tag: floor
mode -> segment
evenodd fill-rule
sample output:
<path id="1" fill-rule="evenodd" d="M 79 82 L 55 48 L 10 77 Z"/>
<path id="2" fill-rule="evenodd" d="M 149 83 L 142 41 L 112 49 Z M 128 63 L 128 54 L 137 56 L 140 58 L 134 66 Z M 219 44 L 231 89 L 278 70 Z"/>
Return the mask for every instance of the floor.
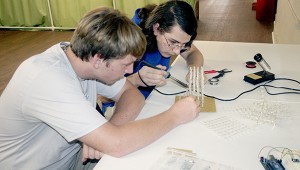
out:
<path id="1" fill-rule="evenodd" d="M 199 0 L 199 21 L 198 26 L 199 26 L 197 39 L 200 40 L 217 41 L 240 42 L 270 43 L 272 43 L 273 22 L 260 22 L 256 20 L 256 11 L 252 10 L 252 6 L 253 0 Z"/>
<path id="2" fill-rule="evenodd" d="M 255 19 L 255 11 L 251 10 L 253 0 L 199 0 L 199 20 L 198 35 L 196 40 L 211 41 L 247 42 L 264 43 L 272 43 L 272 39 L 273 23 L 264 23 L 260 22 Z M 16 69 L 22 61 L 33 55 L 41 52 L 60 41 L 69 41 L 72 35 L 72 31 L 18 31 L 0 30 L 0 94 L 1 94 Z"/>

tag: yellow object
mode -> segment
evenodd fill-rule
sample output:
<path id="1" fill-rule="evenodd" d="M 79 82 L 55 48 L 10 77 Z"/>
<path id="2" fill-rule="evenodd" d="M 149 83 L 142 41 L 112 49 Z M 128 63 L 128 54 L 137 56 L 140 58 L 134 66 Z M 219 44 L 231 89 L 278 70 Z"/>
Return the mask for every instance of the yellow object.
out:
<path id="1" fill-rule="evenodd" d="M 216 112 L 216 108 L 215 99 L 208 97 L 204 97 L 204 103 L 203 107 L 200 108 L 200 111 L 203 112 Z M 175 102 L 185 97 L 187 96 L 176 96 L 175 98 Z"/>

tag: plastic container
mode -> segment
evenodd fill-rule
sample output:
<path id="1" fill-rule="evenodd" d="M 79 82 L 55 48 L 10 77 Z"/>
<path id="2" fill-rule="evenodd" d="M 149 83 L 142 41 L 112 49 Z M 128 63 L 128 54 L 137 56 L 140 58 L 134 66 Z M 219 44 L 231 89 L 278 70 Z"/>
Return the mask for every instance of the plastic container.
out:
<path id="1" fill-rule="evenodd" d="M 275 20 L 275 16 L 277 5 L 277 0 L 257 0 L 256 7 L 256 19 L 260 21 L 264 21 L 271 22 Z"/>

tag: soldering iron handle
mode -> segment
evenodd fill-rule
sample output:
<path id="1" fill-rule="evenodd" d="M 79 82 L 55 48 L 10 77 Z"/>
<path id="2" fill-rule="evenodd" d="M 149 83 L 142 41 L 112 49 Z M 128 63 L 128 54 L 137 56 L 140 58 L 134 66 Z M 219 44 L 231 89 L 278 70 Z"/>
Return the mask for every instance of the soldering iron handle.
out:
<path id="1" fill-rule="evenodd" d="M 163 70 L 159 68 L 155 66 L 154 66 L 151 64 L 143 60 L 141 62 L 145 65 L 147 66 L 158 70 Z M 166 78 L 170 78 L 171 75 L 170 72 L 167 72 L 167 74 Z"/>
<path id="2" fill-rule="evenodd" d="M 155 69 L 161 70 L 161 69 L 155 66 L 154 66 L 151 64 L 143 60 L 140 62 L 147 66 Z"/>
<path id="3" fill-rule="evenodd" d="M 172 76 L 171 77 L 171 73 L 169 72 L 167 72 L 167 74 L 166 78 L 170 78 L 182 86 L 186 88 L 188 87 L 188 85 L 179 80 Z M 155 69 L 161 70 L 163 70 L 159 68 L 155 66 L 154 66 L 147 62 L 143 60 L 141 62 L 145 65 Z"/>

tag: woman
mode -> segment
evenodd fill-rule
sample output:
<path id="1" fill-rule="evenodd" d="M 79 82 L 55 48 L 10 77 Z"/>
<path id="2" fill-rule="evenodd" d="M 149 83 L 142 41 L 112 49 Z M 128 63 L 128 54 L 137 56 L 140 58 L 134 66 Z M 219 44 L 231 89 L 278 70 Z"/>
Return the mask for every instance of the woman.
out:
<path id="1" fill-rule="evenodd" d="M 201 53 L 191 42 L 197 37 L 197 21 L 192 7 L 184 1 L 177 1 L 168 1 L 157 6 L 155 5 L 149 5 L 143 8 L 137 9 L 133 18 L 132 19 L 135 23 L 141 27 L 147 39 L 147 48 L 145 53 L 141 60 L 146 62 L 161 69 L 160 70 L 145 66 L 141 61 L 135 62 L 133 75 L 128 75 L 128 79 L 136 86 L 137 86 L 147 99 L 153 88 L 152 86 L 162 86 L 166 84 L 166 76 L 168 72 L 164 71 L 169 69 L 171 56 L 180 55 L 186 60 L 188 66 L 203 66 L 203 57 Z"/>
<path id="2" fill-rule="evenodd" d="M 203 66 L 203 57 L 201 53 L 191 42 L 197 37 L 197 20 L 192 7 L 184 1 L 171 0 L 159 5 L 148 5 L 143 8 L 137 9 L 133 18 L 132 19 L 136 24 L 140 26 L 147 39 L 147 49 L 140 61 L 134 62 L 134 70 L 132 74 L 126 76 L 140 91 L 144 95 L 145 99 L 148 97 L 155 86 L 162 86 L 166 84 L 167 70 L 169 69 L 171 56 L 180 55 L 186 60 L 188 66 Z M 111 107 L 114 106 L 114 102 L 110 102 L 101 97 L 102 105 L 102 111 L 105 112 L 107 107 Z M 153 66 L 160 68 L 161 70 L 152 68 L 144 65 L 141 61 L 145 61 Z M 187 73 L 187 77 L 189 77 L 189 73 Z"/>

